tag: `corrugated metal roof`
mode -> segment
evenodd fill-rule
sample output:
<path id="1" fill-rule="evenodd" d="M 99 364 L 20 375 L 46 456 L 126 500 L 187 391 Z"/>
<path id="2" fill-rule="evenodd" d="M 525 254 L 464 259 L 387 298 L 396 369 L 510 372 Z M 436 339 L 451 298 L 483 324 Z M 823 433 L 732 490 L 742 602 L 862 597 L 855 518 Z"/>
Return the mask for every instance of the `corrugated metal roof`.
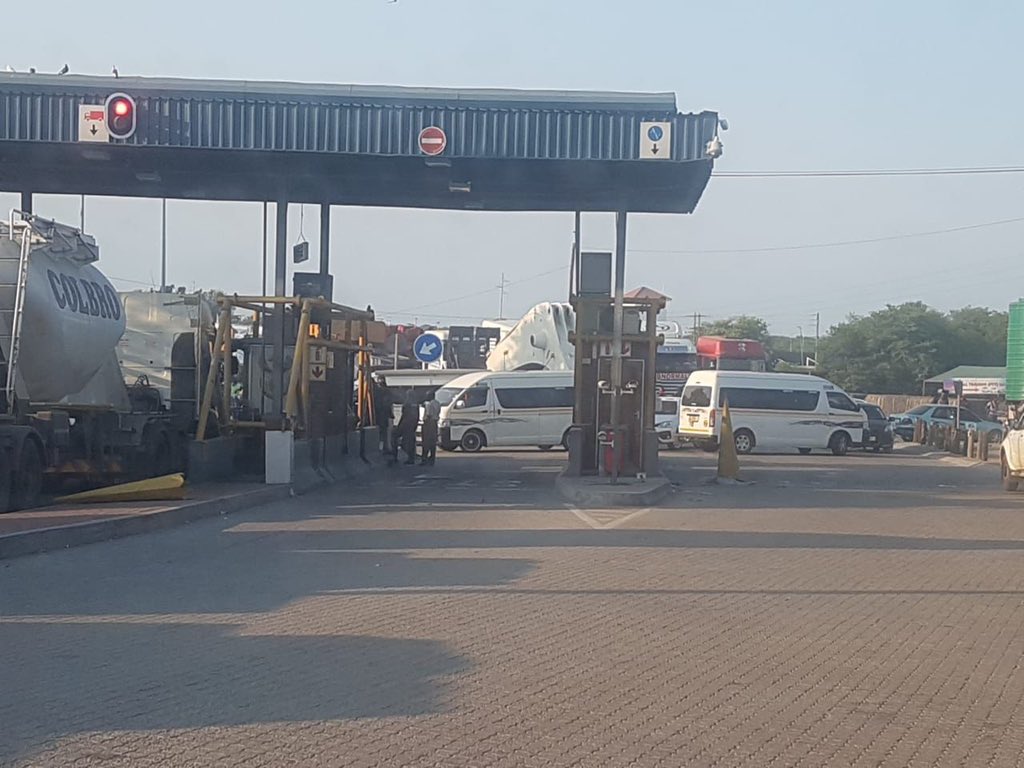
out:
<path id="1" fill-rule="evenodd" d="M 174 78 L 126 77 L 115 78 L 80 75 L 52 75 L 0 72 L 0 87 L 7 83 L 65 91 L 72 87 L 92 91 L 129 90 L 181 94 L 202 94 L 208 96 L 251 96 L 334 99 L 352 102 L 424 104 L 440 105 L 457 103 L 466 106 L 500 106 L 521 105 L 551 108 L 598 108 L 609 110 L 671 112 L 676 110 L 676 97 L 672 92 L 651 93 L 520 89 L 444 88 L 376 85 L 307 83 Z"/>
<path id="2" fill-rule="evenodd" d="M 0 73 L 0 140 L 36 142 L 78 142 L 78 105 L 103 102 L 112 92 L 123 91 L 132 95 L 138 104 L 138 128 L 127 144 L 146 146 L 398 156 L 420 156 L 417 138 L 423 127 L 436 124 L 448 133 L 447 158 L 614 161 L 639 159 L 640 123 L 645 120 L 664 120 L 674 123 L 670 161 L 703 160 L 705 146 L 717 126 L 717 114 L 679 115 L 673 94 L 631 94 L 588 92 L 434 89 L 363 86 L 70 76 L 64 77 Z"/>
<path id="3" fill-rule="evenodd" d="M 983 379 L 987 378 L 1002 379 L 1006 377 L 1007 368 L 1003 366 L 979 366 L 961 365 L 925 380 L 925 384 L 936 383 L 941 383 L 948 380 L 973 379 Z"/>

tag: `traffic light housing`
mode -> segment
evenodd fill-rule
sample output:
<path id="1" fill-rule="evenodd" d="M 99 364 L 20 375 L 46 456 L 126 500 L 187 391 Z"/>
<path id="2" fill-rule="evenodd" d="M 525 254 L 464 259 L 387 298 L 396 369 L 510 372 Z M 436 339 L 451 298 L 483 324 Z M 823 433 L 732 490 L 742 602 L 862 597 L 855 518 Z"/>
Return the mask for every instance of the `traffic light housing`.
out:
<path id="1" fill-rule="evenodd" d="M 105 104 L 105 117 L 108 131 L 110 136 L 115 139 L 127 139 L 135 133 L 137 119 L 136 114 L 136 103 L 132 97 L 123 93 L 115 93 L 108 97 Z"/>

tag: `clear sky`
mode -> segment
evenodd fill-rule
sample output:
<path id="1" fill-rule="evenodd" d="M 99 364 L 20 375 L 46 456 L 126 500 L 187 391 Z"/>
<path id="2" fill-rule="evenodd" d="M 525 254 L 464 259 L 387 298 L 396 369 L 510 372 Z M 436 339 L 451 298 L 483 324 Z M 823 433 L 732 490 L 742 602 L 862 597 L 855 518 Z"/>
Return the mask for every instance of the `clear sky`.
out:
<path id="1" fill-rule="evenodd" d="M 1024 165 L 1023 2 L 972 2 L 727 2 L 576 0 L 336 0 L 332 2 L 178 2 L 110 5 L 47 0 L 44 24 L 35 13 L 0 45 L 0 66 L 54 72 L 67 62 L 75 73 L 170 76 L 414 85 L 674 91 L 682 111 L 718 110 L 731 123 L 717 170 L 890 168 Z M 713 178 L 694 216 L 632 216 L 626 284 L 647 284 L 671 294 L 670 314 L 718 317 L 747 312 L 766 317 L 775 333 L 813 332 L 813 313 L 821 312 L 823 326 L 892 302 L 918 299 L 943 309 L 972 304 L 1002 308 L 1024 293 L 1024 221 L 936 236 L 843 247 L 752 253 L 722 251 L 867 239 L 1024 217 L 1024 174 L 896 178 L 761 179 Z M 331 257 L 338 301 L 373 306 L 392 319 L 451 322 L 497 315 L 499 275 L 509 280 L 505 315 L 517 316 L 539 300 L 565 300 L 572 215 L 454 213 L 337 208 Z M 169 205 L 169 282 L 245 293 L 260 289 L 261 205 L 171 201 Z M 160 201 L 88 198 L 87 226 L 101 241 L 104 271 L 125 288 L 159 281 Z M 584 221 L 584 248 L 600 249 L 614 245 L 610 216 L 590 215 Z M 78 221 L 78 199 L 40 197 L 37 212 Z M 308 207 L 305 230 L 316 250 L 317 210 Z M 299 210 L 295 206 L 289 239 L 298 237 Z M 17 204 L 14 195 L 0 195 L 3 210 Z"/>

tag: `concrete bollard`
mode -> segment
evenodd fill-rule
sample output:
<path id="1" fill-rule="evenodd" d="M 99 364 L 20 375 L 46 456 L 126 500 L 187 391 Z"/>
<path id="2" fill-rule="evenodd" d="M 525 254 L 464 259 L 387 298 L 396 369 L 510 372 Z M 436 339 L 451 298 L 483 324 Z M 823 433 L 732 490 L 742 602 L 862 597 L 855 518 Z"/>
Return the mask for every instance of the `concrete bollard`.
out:
<path id="1" fill-rule="evenodd" d="M 967 432 L 966 449 L 966 454 L 968 458 L 975 458 L 978 446 L 976 438 L 977 433 L 974 429 Z"/>
<path id="2" fill-rule="evenodd" d="M 968 455 L 969 443 L 969 434 L 967 430 L 962 429 L 957 431 L 956 442 L 955 447 L 956 451 L 959 455 L 966 456 Z"/>
<path id="3" fill-rule="evenodd" d="M 919 420 L 914 423 L 913 441 L 916 443 L 921 444 L 925 443 L 925 435 L 924 422 Z"/>
<path id="4" fill-rule="evenodd" d="M 986 435 L 983 435 L 978 444 L 978 460 L 987 462 L 989 457 L 989 447 L 990 445 Z"/>

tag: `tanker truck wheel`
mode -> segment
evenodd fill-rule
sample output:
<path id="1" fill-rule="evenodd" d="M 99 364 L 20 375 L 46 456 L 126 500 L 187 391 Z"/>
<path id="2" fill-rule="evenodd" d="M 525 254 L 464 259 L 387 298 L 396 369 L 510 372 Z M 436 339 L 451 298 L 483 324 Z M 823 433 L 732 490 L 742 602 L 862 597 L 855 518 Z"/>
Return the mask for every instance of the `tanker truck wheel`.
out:
<path id="1" fill-rule="evenodd" d="M 11 492 L 11 509 L 23 509 L 33 507 L 38 501 L 42 486 L 43 472 L 43 461 L 36 443 L 32 439 L 27 439 L 22 446 L 17 469 L 14 473 Z"/>
<path id="2" fill-rule="evenodd" d="M 144 471 L 147 477 L 160 477 L 173 472 L 175 463 L 172 451 L 170 438 L 165 430 L 151 425 L 145 429 L 143 438 L 146 459 Z"/>

